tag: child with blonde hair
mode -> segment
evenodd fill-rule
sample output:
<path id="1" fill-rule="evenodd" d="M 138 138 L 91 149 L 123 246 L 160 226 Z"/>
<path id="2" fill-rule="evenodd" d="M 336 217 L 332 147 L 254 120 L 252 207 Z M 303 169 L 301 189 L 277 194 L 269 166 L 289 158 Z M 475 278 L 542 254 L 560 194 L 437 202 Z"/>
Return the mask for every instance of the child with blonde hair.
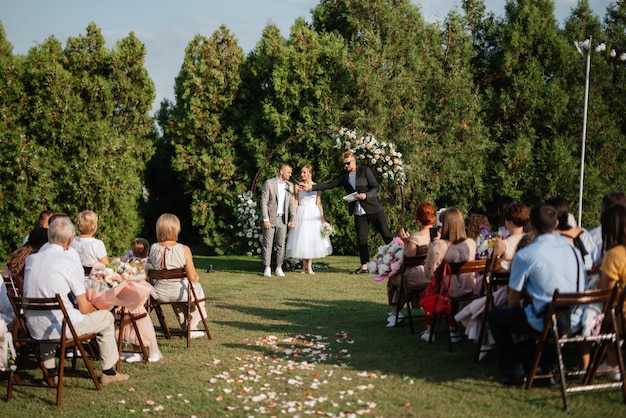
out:
<path id="1" fill-rule="evenodd" d="M 92 267 L 98 262 L 108 264 L 109 260 L 104 242 L 98 239 L 93 237 L 98 227 L 98 217 L 96 213 L 90 210 L 83 210 L 77 216 L 76 223 L 79 231 L 79 235 L 75 236 L 71 245 L 78 253 L 83 267 Z"/>

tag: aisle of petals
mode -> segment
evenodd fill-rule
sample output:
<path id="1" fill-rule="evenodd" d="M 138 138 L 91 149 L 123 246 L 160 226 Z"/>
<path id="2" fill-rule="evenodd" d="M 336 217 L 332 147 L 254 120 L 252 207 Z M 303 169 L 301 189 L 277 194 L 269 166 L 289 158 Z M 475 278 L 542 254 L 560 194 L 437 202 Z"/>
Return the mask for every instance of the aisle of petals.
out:
<path id="1" fill-rule="evenodd" d="M 375 387 L 373 380 L 386 377 L 366 372 L 354 372 L 354 376 L 345 373 L 336 374 L 335 369 L 317 370 L 316 364 L 333 364 L 341 369 L 350 363 L 350 354 L 348 348 L 343 348 L 336 353 L 333 352 L 326 338 L 317 334 L 300 334 L 280 341 L 273 335 L 254 342 L 256 346 L 267 348 L 268 354 L 246 354 L 235 359 L 240 365 L 220 372 L 210 379 L 208 391 L 214 394 L 217 401 L 224 402 L 226 411 L 242 409 L 251 416 L 286 414 L 295 417 L 314 415 L 333 417 L 352 417 L 371 414 L 376 406 L 375 402 L 364 400 Z M 332 380 L 336 387 L 335 379 L 339 380 L 345 388 L 333 394 L 320 395 L 319 391 Z M 336 334 L 335 342 L 342 344 L 353 344 L 345 332 Z M 289 393 L 289 387 L 305 389 L 305 395 Z M 222 360 L 214 359 L 213 365 L 222 365 Z"/>
<path id="2" fill-rule="evenodd" d="M 386 376 L 366 371 L 354 371 L 346 367 L 350 364 L 351 354 L 346 346 L 354 343 L 345 331 L 335 334 L 334 342 L 342 348 L 334 353 L 328 339 L 318 334 L 300 334 L 281 340 L 274 336 L 268 336 L 255 341 L 253 345 L 265 349 L 266 353 L 246 353 L 225 361 L 215 358 L 204 366 L 211 368 L 224 368 L 207 381 L 207 392 L 227 411 L 233 411 L 238 415 L 251 417 L 286 415 L 297 418 L 309 415 L 332 417 L 355 417 L 375 414 L 376 403 L 371 400 L 377 378 L 385 380 Z M 183 394 L 179 393 L 157 401 L 147 398 L 143 407 L 135 409 L 123 400 L 116 401 L 130 413 L 167 412 L 168 406 L 173 407 L 172 402 L 191 403 Z M 329 383 L 336 389 L 330 390 L 325 388 Z M 128 392 L 134 392 L 135 388 L 129 387 Z M 403 407 L 411 406 L 407 402 Z M 321 364 L 327 367 L 316 367 Z"/>

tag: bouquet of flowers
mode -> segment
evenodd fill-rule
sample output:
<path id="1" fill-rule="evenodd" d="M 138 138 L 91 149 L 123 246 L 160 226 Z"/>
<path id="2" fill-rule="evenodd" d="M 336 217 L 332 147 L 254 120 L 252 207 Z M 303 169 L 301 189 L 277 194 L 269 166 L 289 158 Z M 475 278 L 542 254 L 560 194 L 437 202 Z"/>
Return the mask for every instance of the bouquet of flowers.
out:
<path id="1" fill-rule="evenodd" d="M 374 281 L 378 283 L 384 279 L 392 276 L 396 274 L 400 271 L 402 265 L 403 259 L 404 243 L 401 238 L 395 237 L 390 243 L 379 247 L 378 251 L 373 260 L 369 261 L 369 269 L 370 273 L 376 274 Z"/>
<path id="2" fill-rule="evenodd" d="M 499 238 L 497 234 L 492 233 L 489 229 L 481 227 L 480 231 L 480 235 L 476 238 L 476 259 L 486 259 L 490 257 L 492 253 Z"/>
<path id="3" fill-rule="evenodd" d="M 145 265 L 141 259 L 132 259 L 126 262 L 121 261 L 121 258 L 112 258 L 110 264 L 96 263 L 93 267 L 89 275 L 89 279 L 86 286 L 102 291 L 116 286 L 125 280 L 141 280 L 146 278 Z"/>
<path id="4" fill-rule="evenodd" d="M 329 222 L 324 222 L 322 225 L 320 231 L 322 239 L 323 238 L 334 236 L 336 232 L 334 226 L 328 223 Z"/>

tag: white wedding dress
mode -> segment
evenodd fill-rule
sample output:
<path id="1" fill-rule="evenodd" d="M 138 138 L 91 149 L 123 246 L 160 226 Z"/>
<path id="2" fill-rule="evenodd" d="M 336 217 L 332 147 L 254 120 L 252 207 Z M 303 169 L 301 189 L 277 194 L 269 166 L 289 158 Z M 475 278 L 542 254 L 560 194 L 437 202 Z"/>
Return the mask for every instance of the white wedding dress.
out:
<path id="1" fill-rule="evenodd" d="M 301 259 L 312 259 L 321 258 L 326 256 L 332 254 L 332 246 L 328 237 L 321 237 L 321 231 L 322 221 L 319 209 L 316 204 L 317 194 L 319 192 L 313 191 L 309 192 L 303 191 L 298 191 L 299 203 L 297 210 L 295 227 L 289 231 L 287 242 L 286 251 L 287 257 Z"/>

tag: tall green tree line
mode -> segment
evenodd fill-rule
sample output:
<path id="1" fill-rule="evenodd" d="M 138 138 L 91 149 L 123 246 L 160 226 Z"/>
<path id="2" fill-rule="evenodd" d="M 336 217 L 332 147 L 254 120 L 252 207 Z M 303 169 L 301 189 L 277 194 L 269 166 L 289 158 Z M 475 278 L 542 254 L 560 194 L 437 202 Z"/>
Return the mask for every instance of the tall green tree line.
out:
<path id="1" fill-rule="evenodd" d="M 0 27 L 1 75 L 0 113 L 2 114 L 0 152 L 2 159 L 0 166 L 0 212 L 2 216 L 0 251 L 5 256 L 20 245 L 23 238 L 32 228 L 40 212 L 45 209 L 68 213 L 73 219 L 80 210 L 93 209 L 100 217 L 98 234 L 113 254 L 121 252 L 142 228 L 142 218 L 138 209 L 142 196 L 142 182 L 146 161 L 152 156 L 155 130 L 153 120 L 148 111 L 155 96 L 154 87 L 143 65 L 146 51 L 142 43 L 132 34 L 121 40 L 111 52 L 104 47 L 104 38 L 95 24 L 89 24 L 85 34 L 68 39 L 65 49 L 54 36 L 34 47 L 24 56 L 13 56 L 4 31 Z"/>
<path id="2" fill-rule="evenodd" d="M 592 13 L 587 0 L 580 0 L 562 27 L 557 26 L 552 0 L 508 0 L 502 18 L 486 12 L 483 0 L 462 0 L 462 10 L 453 9 L 441 23 L 426 23 L 418 7 L 409 0 L 322 0 L 311 12 L 311 23 L 297 18 L 286 38 L 272 23 L 266 27 L 254 49 L 245 56 L 227 27 L 221 27 L 209 37 L 198 35 L 189 42 L 175 85 L 175 101 L 164 101 L 154 119 L 146 114 L 155 91 L 143 68 L 145 49 L 132 33 L 108 52 L 96 27 L 90 24 L 86 35 L 68 40 L 65 49 L 53 37 L 22 56 L 14 56 L 3 32 L 0 37 L 0 100 L 2 147 L 0 211 L 6 221 L 0 232 L 3 252 L 13 249 L 41 209 L 48 207 L 73 213 L 85 207 L 95 210 L 103 218 L 101 231 L 109 247 L 123 246 L 134 233 L 151 237 L 156 216 L 165 211 L 177 213 L 183 221 L 183 239 L 204 245 L 213 253 L 245 252 L 236 235 L 237 195 L 255 186 L 258 198 L 261 181 L 276 174 L 279 161 L 290 161 L 297 170 L 307 162 L 315 167 L 317 181 L 327 181 L 339 173 L 341 149 L 336 149 L 332 133 L 342 127 L 356 128 L 396 145 L 410 169 L 405 186 L 381 179 L 381 195 L 392 229 L 411 225 L 413 208 L 421 201 L 495 214 L 495 203 L 501 195 L 511 195 L 530 205 L 555 194 L 563 195 L 577 210 L 586 59 L 578 54 L 572 42 L 592 36 L 594 42 L 604 40 L 610 46 L 605 54 L 592 52 L 592 80 L 590 88 L 583 226 L 598 224 L 598 201 L 607 190 L 626 189 L 624 167 L 626 140 L 624 63 L 610 56 L 609 50 L 625 51 L 626 0 L 613 2 L 602 21 Z M 342 191 L 336 189 L 323 194 L 326 218 L 339 227 L 333 243 L 337 253 L 354 253 L 351 219 L 341 199 Z M 156 119 L 160 133 L 152 131 Z"/>

